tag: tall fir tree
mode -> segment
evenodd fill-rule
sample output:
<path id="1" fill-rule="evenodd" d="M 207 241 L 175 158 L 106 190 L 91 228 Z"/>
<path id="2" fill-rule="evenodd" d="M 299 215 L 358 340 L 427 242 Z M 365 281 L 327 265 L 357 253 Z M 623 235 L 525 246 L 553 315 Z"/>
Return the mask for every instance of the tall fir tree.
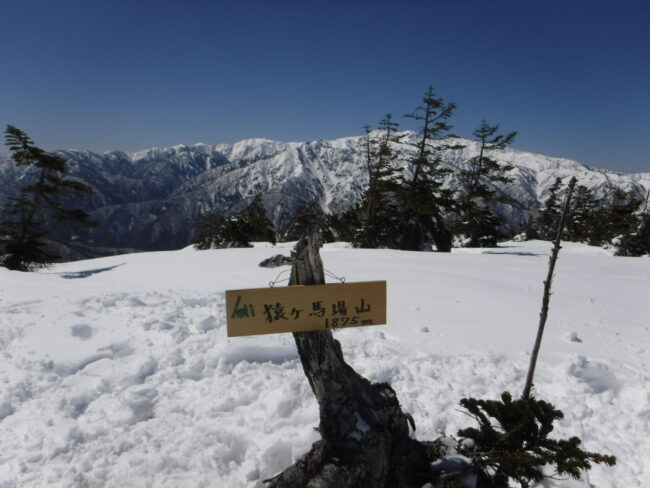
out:
<path id="1" fill-rule="evenodd" d="M 555 236 L 556 231 L 560 216 L 561 208 L 561 197 L 560 192 L 562 188 L 562 178 L 557 177 L 549 189 L 549 194 L 537 216 L 529 226 L 526 232 L 527 237 L 531 239 L 552 240 Z"/>
<path id="2" fill-rule="evenodd" d="M 595 215 L 598 204 L 592 192 L 588 187 L 578 184 L 575 188 L 572 198 L 563 239 L 576 242 L 589 242 L 593 234 L 596 223 Z"/>
<path id="3" fill-rule="evenodd" d="M 67 167 L 67 161 L 59 156 L 46 152 L 37 146 L 25 132 L 9 124 L 5 131 L 6 144 L 10 149 L 13 161 L 19 166 L 26 167 L 33 177 L 27 185 L 21 188 L 19 196 L 11 198 L 4 207 L 4 219 L 0 223 L 0 244 L 2 248 L 1 264 L 11 270 L 29 271 L 50 264 L 59 257 L 48 250 L 47 239 L 49 235 L 47 224 L 50 219 L 73 226 L 81 226 L 96 225 L 90 218 L 89 214 L 79 208 L 69 208 L 64 204 L 69 197 L 84 195 L 93 195 L 94 191 L 84 183 L 64 177 Z"/>
<path id="4" fill-rule="evenodd" d="M 359 204 L 359 219 L 360 223 L 355 232 L 352 242 L 359 247 L 395 247 L 396 243 L 397 224 L 399 220 L 396 199 L 397 184 L 396 180 L 395 153 L 392 146 L 400 140 L 395 134 L 399 125 L 392 121 L 392 114 L 388 114 L 380 121 L 378 137 L 372 137 L 369 126 L 365 126 L 365 135 L 362 142 L 368 175 L 368 187 Z"/>
<path id="5" fill-rule="evenodd" d="M 637 213 L 642 202 L 631 190 L 627 191 L 620 187 L 615 187 L 612 193 L 611 199 L 611 203 L 608 210 L 609 215 L 610 231 L 611 238 L 632 233 L 638 228 L 639 220 Z"/>
<path id="6" fill-rule="evenodd" d="M 445 101 L 434 92 L 433 88 L 429 87 L 422 100 L 423 104 L 412 113 L 405 116 L 422 123 L 417 140 L 414 144 L 416 150 L 413 158 L 408 161 L 411 170 L 410 174 L 403 174 L 398 178 L 399 186 L 399 197 L 402 215 L 399 248 L 405 250 L 425 250 L 433 243 L 439 252 L 451 252 L 452 234 L 445 221 L 445 214 L 454 206 L 453 191 L 442 187 L 444 178 L 449 171 L 442 166 L 442 156 L 445 150 L 462 148 L 461 145 L 450 143 L 454 136 L 449 133 L 452 127 L 447 122 L 455 110 L 457 105 Z"/>
<path id="7" fill-rule="evenodd" d="M 512 203 L 513 199 L 497 189 L 496 184 L 506 184 L 512 182 L 512 178 L 507 176 L 507 172 L 513 169 L 512 165 L 498 162 L 493 156 L 494 152 L 502 150 L 514 142 L 517 132 L 499 134 L 499 125 L 490 125 L 484 119 L 479 126 L 473 133 L 479 149 L 478 155 L 471 158 L 467 161 L 466 167 L 459 172 L 459 179 L 462 187 L 459 199 L 459 219 L 454 228 L 456 233 L 464 235 L 467 239 L 466 246 L 475 247 L 496 246 L 499 233 L 500 220 L 494 213 L 492 207 L 497 203 Z"/>

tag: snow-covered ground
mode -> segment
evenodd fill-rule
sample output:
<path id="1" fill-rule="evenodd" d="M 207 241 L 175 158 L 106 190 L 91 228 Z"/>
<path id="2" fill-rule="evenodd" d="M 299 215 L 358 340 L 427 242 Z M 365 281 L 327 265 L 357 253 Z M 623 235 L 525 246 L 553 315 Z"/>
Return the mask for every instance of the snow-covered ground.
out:
<path id="1" fill-rule="evenodd" d="M 84 487 L 255 487 L 293 462 L 317 439 L 318 409 L 302 371 L 290 334 L 227 339 L 224 312 L 224 289 L 264 287 L 278 275 L 279 269 L 259 269 L 258 262 L 279 252 L 289 254 L 289 244 L 273 248 L 163 252 L 119 256 L 57 265 L 36 273 L 10 272 L 0 267 L 0 488 Z M 520 395 L 537 324 L 550 243 L 510 243 L 494 249 L 461 250 L 448 254 L 349 249 L 343 244 L 326 246 L 322 253 L 326 269 L 351 281 L 388 280 L 388 325 L 335 331 L 350 365 L 370 380 L 391 382 L 404 408 L 414 416 L 418 438 L 430 440 L 472 424 L 457 403 L 464 396 L 497 398 L 504 389 Z M 566 414 L 556 434 L 581 436 L 586 449 L 617 455 L 618 466 L 592 469 L 588 481 L 597 488 L 649 486 L 650 471 L 650 258 L 617 258 L 600 249 L 567 243 L 559 256 L 549 317 L 536 377 L 536 395 L 553 403 Z"/>

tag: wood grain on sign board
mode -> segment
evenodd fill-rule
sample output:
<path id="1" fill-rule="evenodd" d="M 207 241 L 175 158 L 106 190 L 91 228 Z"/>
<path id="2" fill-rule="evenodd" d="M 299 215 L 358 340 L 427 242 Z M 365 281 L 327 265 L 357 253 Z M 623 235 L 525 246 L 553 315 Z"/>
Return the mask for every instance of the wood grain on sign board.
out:
<path id="1" fill-rule="evenodd" d="M 229 337 L 276 333 L 293 332 L 386 324 L 386 281 L 380 281 L 352 283 L 235 290 L 226 291 L 227 328 Z"/>

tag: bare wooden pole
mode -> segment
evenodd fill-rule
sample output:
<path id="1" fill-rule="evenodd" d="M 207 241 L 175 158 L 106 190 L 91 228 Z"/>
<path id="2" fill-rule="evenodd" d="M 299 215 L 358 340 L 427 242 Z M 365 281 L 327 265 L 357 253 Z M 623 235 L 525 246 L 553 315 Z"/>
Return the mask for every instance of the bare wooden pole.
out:
<path id="1" fill-rule="evenodd" d="M 549 265 L 547 277 L 544 283 L 544 288 L 542 304 L 537 334 L 531 357 L 522 399 L 528 399 L 532 388 L 534 375 L 540 347 L 548 313 L 551 291 L 551 286 L 555 267 L 560 249 L 561 238 L 572 195 L 577 179 L 573 176 L 568 185 L 568 189 L 564 200 L 563 207 L 558 226 L 553 248 L 549 260 Z"/>

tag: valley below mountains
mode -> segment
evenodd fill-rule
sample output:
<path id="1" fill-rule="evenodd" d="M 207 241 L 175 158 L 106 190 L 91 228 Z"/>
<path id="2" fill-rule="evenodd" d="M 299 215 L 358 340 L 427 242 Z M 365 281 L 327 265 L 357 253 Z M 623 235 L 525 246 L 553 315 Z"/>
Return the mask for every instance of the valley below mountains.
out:
<path id="1" fill-rule="evenodd" d="M 166 250 L 182 248 L 193 241 L 202 214 L 208 212 L 229 215 L 244 209 L 258 193 L 262 193 L 265 208 L 279 231 L 285 229 L 297 208 L 317 201 L 326 213 L 339 213 L 346 210 L 358 200 L 368 184 L 360 137 L 348 137 L 329 141 L 283 142 L 261 139 L 248 139 L 233 144 L 176 146 L 129 153 L 117 150 L 101 153 L 73 150 L 55 152 L 68 160 L 68 174 L 92 187 L 97 195 L 69 202 L 89 212 L 100 225 L 89 229 L 80 229 L 71 238 L 70 231 L 51 224 L 52 236 L 64 258 L 74 259 L 141 250 Z M 627 174 L 595 169 L 574 161 L 529 153 L 508 148 L 490 155 L 499 161 L 515 167 L 508 175 L 515 181 L 498 189 L 516 200 L 514 205 L 502 205 L 496 209 L 512 229 L 519 229 L 539 209 L 556 177 L 567 180 L 575 175 L 579 183 L 590 188 L 598 198 L 604 197 L 617 185 L 643 196 L 650 188 L 650 173 Z M 14 165 L 7 155 L 0 158 L 0 202 L 17 194 L 29 174 Z M 447 151 L 443 162 L 451 169 L 461 168 L 469 158 L 477 154 L 477 143 L 458 139 L 465 148 Z M 401 143 L 394 146 L 404 167 L 417 134 L 404 131 Z M 445 184 L 452 187 L 458 184 L 452 170 Z"/>

